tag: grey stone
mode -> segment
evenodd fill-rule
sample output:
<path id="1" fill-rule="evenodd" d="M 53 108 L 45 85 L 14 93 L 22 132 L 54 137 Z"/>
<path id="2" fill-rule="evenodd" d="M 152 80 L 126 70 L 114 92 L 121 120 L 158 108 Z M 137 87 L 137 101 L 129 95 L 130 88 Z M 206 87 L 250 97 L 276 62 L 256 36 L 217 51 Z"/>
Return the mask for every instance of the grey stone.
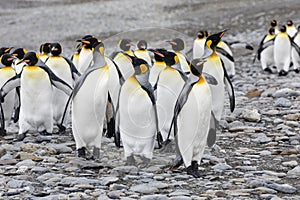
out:
<path id="1" fill-rule="evenodd" d="M 282 165 L 288 167 L 294 167 L 298 166 L 298 162 L 296 160 L 292 160 L 292 161 L 283 162 Z"/>
<path id="2" fill-rule="evenodd" d="M 31 170 L 31 172 L 41 174 L 43 174 L 50 171 L 49 168 L 36 166 L 37 167 L 33 167 Z"/>
<path id="3" fill-rule="evenodd" d="M 118 181 L 120 179 L 117 177 L 101 177 L 99 180 L 101 185 L 103 185 L 107 186 Z"/>
<path id="4" fill-rule="evenodd" d="M 271 184 L 267 184 L 266 187 L 276 190 L 280 192 L 287 193 L 291 194 L 296 192 L 297 190 L 296 188 L 288 184 L 284 184 L 270 183 Z"/>
<path id="5" fill-rule="evenodd" d="M 233 168 L 229 165 L 225 163 L 220 163 L 218 164 L 217 164 L 214 166 L 212 168 L 217 171 L 219 170 L 220 171 L 229 170 L 227 169 L 231 169 Z"/>
<path id="6" fill-rule="evenodd" d="M 37 164 L 35 162 L 29 159 L 28 160 L 24 160 L 20 162 L 19 162 L 15 165 L 18 167 L 22 166 L 33 167 Z"/>
<path id="7" fill-rule="evenodd" d="M 113 171 L 110 173 L 115 173 L 115 172 L 121 175 L 122 174 L 129 174 L 134 175 L 138 174 L 138 168 L 135 166 L 118 166 L 120 167 L 116 167 L 110 171 Z"/>
<path id="8" fill-rule="evenodd" d="M 259 133 L 254 136 L 257 138 L 253 139 L 251 140 L 258 143 L 268 143 L 272 141 L 272 139 L 268 137 L 263 133 Z"/>
<path id="9" fill-rule="evenodd" d="M 126 189 L 124 190 L 128 189 L 128 186 L 127 185 L 119 184 L 111 184 L 110 187 L 111 190 L 121 190 Z"/>
<path id="10" fill-rule="evenodd" d="M 148 185 L 152 187 L 155 187 L 159 189 L 164 189 L 169 187 L 170 186 L 166 183 L 158 181 L 150 181 Z"/>
<path id="11" fill-rule="evenodd" d="M 297 166 L 291 170 L 290 169 L 287 173 L 287 175 L 292 176 L 300 176 L 300 166 Z"/>
<path id="12" fill-rule="evenodd" d="M 55 149 L 57 153 L 72 153 L 72 148 L 69 147 L 64 144 L 59 144 L 49 143 L 45 146 Z"/>
<path id="13" fill-rule="evenodd" d="M 255 166 L 237 166 L 234 168 L 239 169 L 245 171 L 256 171 L 257 169 L 257 167 Z"/>
<path id="14" fill-rule="evenodd" d="M 282 88 L 284 89 L 277 90 L 273 95 L 273 97 L 279 98 L 282 97 L 299 96 L 300 94 L 300 92 L 293 90 L 289 88 Z"/>
<path id="15" fill-rule="evenodd" d="M 84 177 L 66 177 L 61 180 L 60 184 L 66 186 L 71 186 L 81 184 L 101 184 L 101 181 L 97 179 L 86 178 Z"/>
<path id="16" fill-rule="evenodd" d="M 151 194 L 159 192 L 159 191 L 156 187 L 152 187 L 147 184 L 142 184 L 138 185 L 134 185 L 130 187 L 130 190 L 136 192 L 144 194 Z"/>
<path id="17" fill-rule="evenodd" d="M 7 183 L 7 187 L 12 188 L 21 188 L 31 183 L 23 180 L 17 180 L 13 179 L 11 180 Z"/>
<path id="18" fill-rule="evenodd" d="M 192 198 L 187 196 L 175 196 L 168 199 L 172 200 L 192 200 Z"/>
<path id="19" fill-rule="evenodd" d="M 251 109 L 253 110 L 246 109 L 246 111 L 245 109 L 241 115 L 241 117 L 248 121 L 253 122 L 259 122 L 261 119 L 261 115 L 258 111 L 257 109 Z"/>
<path id="20" fill-rule="evenodd" d="M 157 194 L 153 195 L 145 195 L 141 197 L 141 200 L 167 200 L 170 198 L 166 197 L 168 196 Z"/>
<path id="21" fill-rule="evenodd" d="M 9 189 L 6 193 L 7 196 L 11 196 L 20 194 L 21 193 L 19 189 Z"/>
<path id="22" fill-rule="evenodd" d="M 168 195 L 171 197 L 176 196 L 190 196 L 190 193 L 192 193 L 188 190 L 176 190 Z"/>
<path id="23" fill-rule="evenodd" d="M 276 99 L 274 103 L 274 106 L 277 107 L 291 107 L 292 104 L 290 100 L 282 97 L 277 99 Z"/>

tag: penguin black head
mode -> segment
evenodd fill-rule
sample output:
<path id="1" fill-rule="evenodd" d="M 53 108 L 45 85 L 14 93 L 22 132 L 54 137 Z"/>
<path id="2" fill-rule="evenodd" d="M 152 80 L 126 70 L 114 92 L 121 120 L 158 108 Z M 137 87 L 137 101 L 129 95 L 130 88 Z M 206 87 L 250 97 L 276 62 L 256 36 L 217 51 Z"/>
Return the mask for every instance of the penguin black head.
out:
<path id="1" fill-rule="evenodd" d="M 163 55 L 163 59 L 167 66 L 172 66 L 178 63 L 179 61 L 179 59 L 177 55 L 176 54 L 176 53 L 168 51 L 160 51 L 159 53 Z"/>
<path id="2" fill-rule="evenodd" d="M 133 65 L 134 66 L 135 74 L 138 75 L 146 73 L 149 69 L 149 67 L 148 63 L 144 60 L 135 56 L 131 56 L 125 53 L 124 53 Z"/>
<path id="3" fill-rule="evenodd" d="M 272 28 L 273 27 L 276 27 L 277 25 L 277 21 L 275 20 L 271 20 L 270 24 Z"/>
<path id="4" fill-rule="evenodd" d="M 202 59 L 208 58 L 209 56 L 215 52 L 216 48 L 216 47 L 227 30 L 224 30 L 224 31 L 208 36 L 205 42 L 204 52 L 202 56 Z"/>
<path id="5" fill-rule="evenodd" d="M 202 39 L 206 36 L 205 35 L 204 31 L 199 31 L 197 34 L 197 38 Z"/>
<path id="6" fill-rule="evenodd" d="M 270 35 L 275 35 L 275 31 L 274 27 L 271 27 L 268 32 L 269 32 Z"/>
<path id="7" fill-rule="evenodd" d="M 206 37 L 210 36 L 209 35 L 208 31 L 204 31 L 204 36 Z"/>
<path id="8" fill-rule="evenodd" d="M 62 48 L 61 44 L 57 43 L 52 43 L 50 44 L 51 54 L 54 56 L 59 56 L 62 52 Z"/>
<path id="9" fill-rule="evenodd" d="M 142 50 L 146 50 L 147 48 L 147 42 L 144 40 L 140 40 L 139 42 L 138 40 L 137 47 L 138 49 Z"/>
<path id="10" fill-rule="evenodd" d="M 206 61 L 200 58 L 195 58 L 197 59 L 193 59 L 191 62 L 190 67 L 192 74 L 197 75 L 195 76 L 199 76 L 202 75 L 203 67 L 203 65 Z"/>
<path id="11" fill-rule="evenodd" d="M 300 32 L 300 26 L 299 24 L 298 29 L 297 27 L 299 34 Z"/>
<path id="12" fill-rule="evenodd" d="M 1 63 L 5 66 L 11 66 L 12 65 L 13 61 L 15 58 L 14 56 L 8 53 L 4 53 L 1 57 Z"/>
<path id="13" fill-rule="evenodd" d="M 172 49 L 175 51 L 180 51 L 184 50 L 185 46 L 185 42 L 181 39 L 180 38 L 177 38 L 173 39 L 169 41 L 167 41 L 168 43 L 172 45 Z"/>
<path id="14" fill-rule="evenodd" d="M 135 45 L 131 43 L 133 42 L 129 39 L 123 39 L 119 40 L 119 46 L 121 50 L 126 51 L 130 50 L 131 46 L 133 46 Z"/>
<path id="15" fill-rule="evenodd" d="M 104 45 L 102 41 L 97 41 L 97 42 L 93 44 L 93 51 L 95 52 L 96 51 L 100 52 L 101 55 L 104 56 Z"/>
<path id="16" fill-rule="evenodd" d="M 1 56 L 5 53 L 9 53 L 9 51 L 14 47 L 1 47 L 0 50 L 0 56 Z"/>
<path id="17" fill-rule="evenodd" d="M 287 22 L 287 26 L 293 26 L 293 21 L 292 20 L 288 20 Z"/>
<path id="18" fill-rule="evenodd" d="M 52 44 L 49 43 L 44 43 L 40 45 L 40 53 L 49 54 L 51 51 L 50 45 Z"/>
<path id="19" fill-rule="evenodd" d="M 97 38 L 91 35 L 87 35 L 83 37 L 81 38 L 83 39 L 77 40 L 75 41 L 80 42 L 81 42 L 83 48 L 84 47 L 88 49 L 92 49 L 94 44 L 99 41 Z"/>
<path id="20" fill-rule="evenodd" d="M 11 54 L 21 60 L 22 58 L 23 60 L 23 58 L 26 53 L 26 49 L 24 48 L 18 48 L 14 50 Z"/>
<path id="21" fill-rule="evenodd" d="M 33 66 L 38 62 L 39 58 L 38 54 L 36 52 L 30 51 L 26 53 L 24 57 L 20 62 L 21 64 L 21 62 L 25 62 L 28 66 Z"/>
<path id="22" fill-rule="evenodd" d="M 280 32 L 285 33 L 286 31 L 286 26 L 282 25 L 280 28 Z"/>

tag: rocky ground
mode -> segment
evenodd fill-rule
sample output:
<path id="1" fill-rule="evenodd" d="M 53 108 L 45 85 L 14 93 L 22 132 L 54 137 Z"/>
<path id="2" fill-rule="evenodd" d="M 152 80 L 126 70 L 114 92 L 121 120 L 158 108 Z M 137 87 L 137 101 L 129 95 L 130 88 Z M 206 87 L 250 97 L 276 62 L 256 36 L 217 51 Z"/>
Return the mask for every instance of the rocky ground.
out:
<path id="1" fill-rule="evenodd" d="M 227 102 L 221 129 L 215 148 L 206 150 L 201 166 L 202 178 L 196 179 L 186 175 L 183 168 L 171 172 L 169 167 L 175 155 L 170 151 L 155 150 L 153 159 L 147 169 L 133 166 L 124 166 L 123 150 L 115 147 L 111 139 L 104 138 L 101 153 L 101 159 L 97 161 L 76 158 L 75 144 L 70 132 L 63 135 L 42 136 L 35 134 L 30 135 L 22 142 L 15 142 L 15 133 L 10 133 L 0 140 L 0 199 L 141 199 L 273 199 L 300 199 L 300 168 L 299 164 L 300 146 L 300 75 L 293 72 L 284 77 L 262 72 L 259 63 L 252 64 L 254 52 L 240 48 L 234 50 L 237 74 L 233 79 L 236 95 L 236 110 L 230 114 Z M 274 1 L 261 0 L 247 1 L 229 0 L 225 2 L 220 0 L 204 1 L 162 1 L 155 0 L 150 2 L 109 0 L 95 1 L 70 0 L 66 1 L 50 0 L 12 0 L 8 1 L 0 1 L 0 17 L 2 24 L 0 28 L 1 46 L 23 46 L 31 50 L 37 50 L 40 43 L 48 41 L 60 41 L 64 47 L 65 54 L 71 54 L 75 46 L 74 40 L 86 34 L 93 34 L 108 41 L 109 36 L 124 31 L 151 26 L 171 28 L 187 35 L 188 48 L 196 32 L 202 28 L 213 32 L 228 28 L 225 39 L 231 41 L 240 40 L 249 42 L 256 47 L 266 30 L 271 19 L 276 19 L 282 23 L 289 19 L 293 19 L 297 25 L 300 24 L 299 4 L 298 0 Z M 154 41 L 157 37 L 165 39 L 165 33 L 158 31 L 144 36 Z M 132 38 L 136 34 L 129 34 Z M 11 132 L 16 130 L 12 127 Z"/>

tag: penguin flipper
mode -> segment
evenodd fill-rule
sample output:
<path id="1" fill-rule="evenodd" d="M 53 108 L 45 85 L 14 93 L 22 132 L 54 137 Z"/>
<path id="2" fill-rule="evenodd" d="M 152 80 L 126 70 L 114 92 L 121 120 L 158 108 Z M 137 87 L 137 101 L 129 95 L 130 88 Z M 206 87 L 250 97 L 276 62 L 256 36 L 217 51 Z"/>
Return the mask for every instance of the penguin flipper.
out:
<path id="1" fill-rule="evenodd" d="M 229 77 L 223 62 L 221 59 L 223 69 L 224 71 L 224 82 L 226 86 L 228 92 L 230 103 L 230 108 L 231 112 L 233 112 L 235 108 L 235 97 L 233 85 L 230 79 L 230 77 Z"/>
<path id="2" fill-rule="evenodd" d="M 218 82 L 215 78 L 215 77 L 205 72 L 202 72 L 202 74 L 206 80 L 208 84 L 213 85 L 218 85 Z"/>
<path id="3" fill-rule="evenodd" d="M 214 114 L 212 110 L 211 113 L 210 126 L 208 135 L 207 139 L 207 143 L 208 147 L 212 147 L 215 144 L 216 140 L 216 135 L 218 127 L 218 123 L 217 119 L 216 119 Z"/>
<path id="4" fill-rule="evenodd" d="M 6 82 L 2 87 L 0 90 L 0 93 L 1 101 L 5 101 L 4 100 L 3 98 L 12 90 L 18 87 L 20 87 L 21 82 L 20 81 L 21 74 L 22 73 L 18 74 L 6 81 Z"/>
<path id="5" fill-rule="evenodd" d="M 13 122 L 16 123 L 19 119 L 20 105 L 21 105 L 20 102 L 20 87 L 17 87 L 16 90 L 17 98 L 15 102 L 15 106 L 14 113 Z"/>
<path id="6" fill-rule="evenodd" d="M 225 50 L 219 47 L 216 47 L 216 51 L 219 53 L 220 53 L 230 60 L 232 62 L 234 62 L 234 58 Z"/>
<path id="7" fill-rule="evenodd" d="M 112 66 L 110 62 L 107 62 L 108 66 L 110 67 L 115 67 L 118 73 L 119 79 L 120 86 L 121 84 L 122 86 L 125 81 L 125 79 L 122 74 L 119 67 L 115 62 L 115 61 L 108 57 L 105 57 L 105 58 L 110 60 L 113 64 L 113 66 Z"/>
<path id="8" fill-rule="evenodd" d="M 300 47 L 292 40 L 291 39 L 291 44 L 294 49 L 295 49 L 299 56 L 300 56 Z"/>
<path id="9" fill-rule="evenodd" d="M 257 56 L 258 60 L 260 60 L 260 56 L 263 50 L 264 50 L 270 46 L 272 46 L 274 43 L 274 39 L 272 39 L 264 43 L 260 46 L 259 45 L 259 49 L 257 51 Z"/>
<path id="10" fill-rule="evenodd" d="M 66 61 L 68 64 L 70 68 L 72 75 L 73 80 L 76 81 L 81 75 L 80 73 L 76 68 L 72 61 L 70 60 L 66 57 L 62 56 Z"/>

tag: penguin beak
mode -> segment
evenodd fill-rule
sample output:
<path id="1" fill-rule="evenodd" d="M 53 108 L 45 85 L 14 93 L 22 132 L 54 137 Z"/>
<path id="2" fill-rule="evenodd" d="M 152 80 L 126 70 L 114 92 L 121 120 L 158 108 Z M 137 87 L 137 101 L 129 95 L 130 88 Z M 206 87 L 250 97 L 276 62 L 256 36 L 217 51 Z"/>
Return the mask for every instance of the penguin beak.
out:
<path id="1" fill-rule="evenodd" d="M 159 56 L 163 58 L 166 57 L 161 53 L 159 52 L 154 49 L 147 49 L 150 51 Z"/>
<path id="2" fill-rule="evenodd" d="M 11 57 L 6 60 L 11 61 L 15 59 L 15 57 Z"/>
<path id="3" fill-rule="evenodd" d="M 173 41 L 165 41 L 172 45 L 177 45 L 177 43 Z"/>
<path id="4" fill-rule="evenodd" d="M 219 38 L 222 38 L 224 36 L 225 32 L 226 32 L 230 29 L 226 29 L 221 32 L 220 33 Z"/>
<path id="5" fill-rule="evenodd" d="M 128 43 L 124 46 L 128 46 L 126 47 L 130 46 L 134 46 L 136 45 L 132 43 Z"/>
<path id="6" fill-rule="evenodd" d="M 59 49 L 55 47 L 54 47 L 50 50 L 53 51 L 57 51 Z"/>
<path id="7" fill-rule="evenodd" d="M 196 66 L 200 66 L 204 64 L 206 61 L 207 60 L 200 60 L 196 65 Z"/>
<path id="8" fill-rule="evenodd" d="M 16 53 L 12 54 L 12 56 L 17 57 L 18 55 L 19 54 Z"/>
<path id="9" fill-rule="evenodd" d="M 7 53 L 13 48 L 15 47 L 11 47 L 9 48 L 8 48 L 3 52 Z"/>

